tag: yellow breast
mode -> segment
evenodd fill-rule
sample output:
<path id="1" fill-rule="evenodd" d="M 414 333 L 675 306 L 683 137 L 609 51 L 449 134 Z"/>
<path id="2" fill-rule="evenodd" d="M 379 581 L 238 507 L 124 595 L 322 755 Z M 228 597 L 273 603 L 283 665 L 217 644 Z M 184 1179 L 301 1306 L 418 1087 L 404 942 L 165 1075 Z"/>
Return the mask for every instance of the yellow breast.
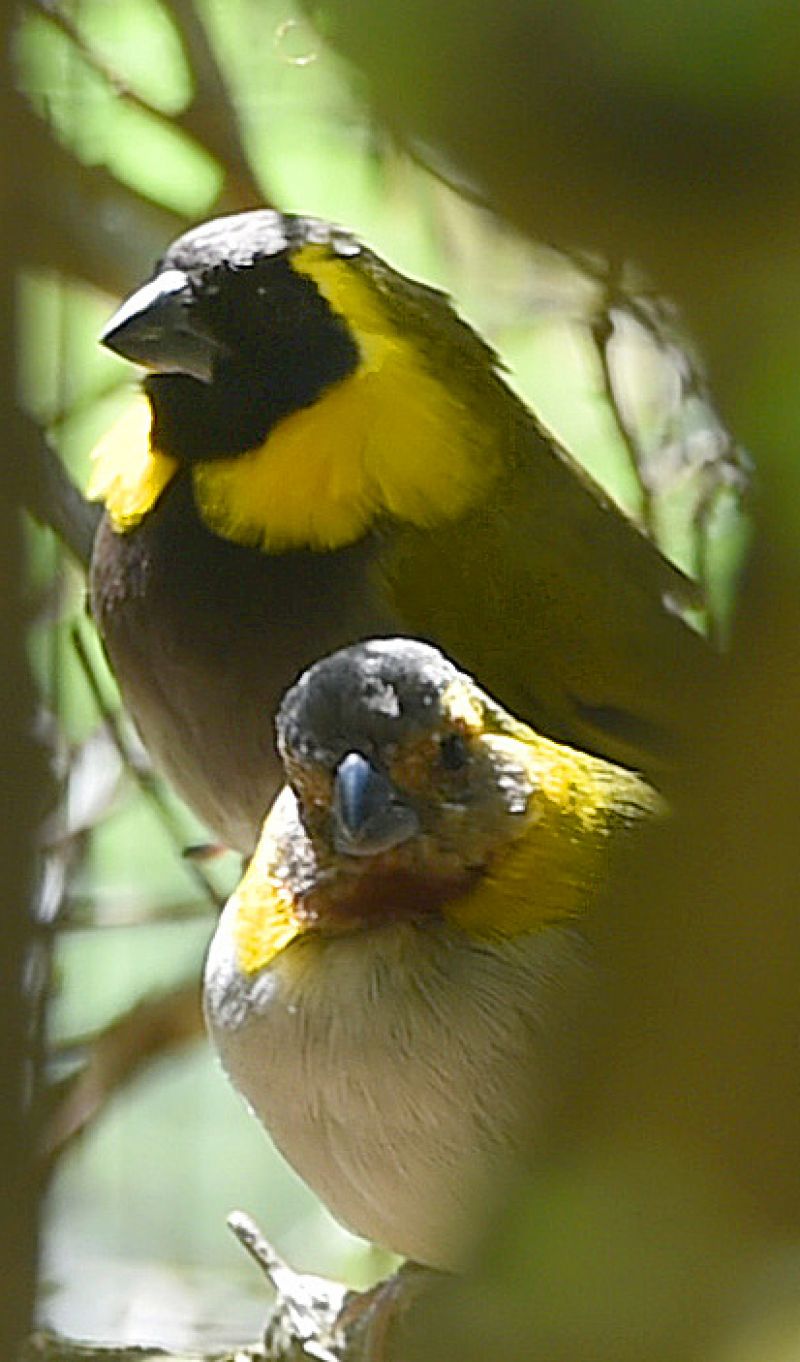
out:
<path id="1" fill-rule="evenodd" d="M 530 765 L 533 793 L 515 836 L 499 846 L 474 886 L 443 904 L 440 910 L 445 921 L 472 936 L 486 940 L 523 936 L 586 913 L 607 877 L 609 852 L 629 824 L 652 818 L 665 811 L 659 796 L 637 775 L 536 735 L 515 723 L 513 729 L 527 735 L 526 742 L 500 734 L 491 735 L 492 744 L 507 744 Z M 280 840 L 293 797 L 286 788 L 267 819 L 258 849 L 234 897 L 237 961 L 244 974 L 252 974 L 265 966 L 296 937 L 307 932 L 309 925 L 296 916 L 290 890 L 276 872 L 280 864 Z"/>
<path id="2" fill-rule="evenodd" d="M 345 319 L 362 356 L 355 373 L 328 388 L 314 403 L 279 420 L 259 448 L 194 464 L 191 470 L 196 505 L 207 526 L 222 537 L 272 552 L 303 548 L 332 550 L 356 541 L 377 521 L 390 516 L 422 528 L 459 517 L 483 495 L 502 467 L 502 454 L 490 429 L 448 386 L 448 375 L 431 376 L 415 343 L 397 330 L 374 289 L 349 262 L 330 256 L 323 247 L 308 246 L 295 256 L 292 267 L 312 277 L 331 307 Z M 150 403 L 143 395 L 96 449 L 88 496 L 104 501 L 116 530 L 131 530 L 152 509 L 177 469 L 176 461 L 152 444 Z"/>
<path id="3" fill-rule="evenodd" d="M 178 469 L 177 461 L 154 447 L 151 440 L 152 408 L 143 392 L 133 399 L 130 407 L 105 435 L 92 452 L 92 469 L 86 494 L 90 501 L 103 501 L 115 531 L 123 533 L 133 529 L 152 509 Z"/>
<path id="4" fill-rule="evenodd" d="M 421 527 L 460 517 L 485 491 L 500 469 L 500 456 L 490 433 L 441 380 L 428 373 L 416 346 L 395 329 L 373 288 L 345 261 L 330 257 L 324 247 L 308 246 L 292 259 L 293 268 L 312 277 L 332 308 L 346 320 L 362 356 L 356 372 L 327 390 L 315 403 L 280 420 L 261 447 L 243 456 L 205 463 L 194 470 L 195 498 L 209 527 L 228 538 L 274 551 L 296 548 L 335 549 L 359 539 L 376 520 L 388 515 Z"/>

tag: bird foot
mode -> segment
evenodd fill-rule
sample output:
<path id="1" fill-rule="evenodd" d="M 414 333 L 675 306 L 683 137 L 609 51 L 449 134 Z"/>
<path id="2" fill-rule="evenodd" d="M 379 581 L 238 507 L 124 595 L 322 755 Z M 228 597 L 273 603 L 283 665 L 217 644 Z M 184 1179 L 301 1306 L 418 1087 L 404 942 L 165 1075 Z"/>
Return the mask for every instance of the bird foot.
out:
<path id="1" fill-rule="evenodd" d="M 344 1355 L 346 1362 L 402 1362 L 394 1344 L 393 1336 L 400 1319 L 425 1286 L 440 1275 L 433 1270 L 408 1261 L 391 1276 L 364 1292 L 349 1292 L 337 1319 L 337 1325 L 346 1348 Z"/>

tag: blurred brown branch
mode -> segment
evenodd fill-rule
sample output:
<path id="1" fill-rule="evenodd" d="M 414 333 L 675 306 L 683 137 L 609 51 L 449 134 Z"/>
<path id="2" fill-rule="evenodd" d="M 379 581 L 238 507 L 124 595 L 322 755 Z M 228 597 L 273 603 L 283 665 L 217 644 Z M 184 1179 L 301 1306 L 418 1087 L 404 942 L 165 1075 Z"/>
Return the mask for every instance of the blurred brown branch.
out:
<path id="1" fill-rule="evenodd" d="M 33 0 L 36 9 L 66 36 L 82 59 L 107 83 L 116 96 L 148 115 L 184 132 L 215 158 L 223 172 L 223 188 L 215 205 L 215 211 L 223 212 L 264 205 L 264 193 L 254 174 L 243 140 L 241 126 L 215 50 L 210 41 L 203 22 L 191 0 L 172 0 L 168 7 L 180 36 L 193 79 L 193 94 L 188 107 L 183 111 L 168 115 L 137 93 L 115 67 L 90 44 L 71 15 L 53 0 Z"/>
<path id="2" fill-rule="evenodd" d="M 730 321 L 728 283 L 734 280 L 739 306 L 758 307 L 759 299 L 749 267 L 765 240 L 796 282 L 795 245 L 800 189 L 795 171 L 800 143 L 800 103 L 796 83 L 786 78 L 800 54 L 800 12 L 788 6 L 767 16 L 747 0 L 723 7 L 689 6 L 667 11 L 658 37 L 653 5 L 622 3 L 611 14 L 598 5 L 553 7 L 542 0 L 503 0 L 490 12 L 465 0 L 450 0 L 435 7 L 415 0 L 401 8 L 356 0 L 302 0 L 309 17 L 357 67 L 367 83 L 377 114 L 407 140 L 421 138 L 460 169 L 498 210 L 535 238 L 602 253 L 608 259 L 637 259 L 701 326 L 738 374 L 749 340 Z"/>
<path id="3" fill-rule="evenodd" d="M 13 105 L 7 125 L 7 135 L 15 145 L 21 163 L 37 168 L 27 179 L 25 200 L 19 207 L 18 263 L 55 271 L 82 280 L 115 296 L 127 292 L 133 279 L 147 277 L 166 242 L 189 225 L 183 217 L 127 187 L 104 168 L 82 164 L 50 133 L 45 124 L 18 99 Z"/>
<path id="4" fill-rule="evenodd" d="M 194 77 L 195 89 L 190 108 L 174 121 L 205 146 L 217 159 L 225 174 L 224 188 L 215 206 L 215 212 L 236 211 L 249 207 L 268 206 L 263 189 L 255 177 L 244 144 L 241 125 L 216 52 L 193 0 L 170 0 L 168 8 L 179 31 L 187 58 Z"/>
<path id="5" fill-rule="evenodd" d="M 670 827 L 658 832 L 628 878 L 614 885 L 606 913 L 587 924 L 608 989 L 607 1012 L 588 1037 L 587 1052 L 536 1178 L 522 1175 L 471 1279 L 448 1284 L 409 1324 L 407 1358 L 563 1362 L 708 1362 L 712 1359 L 782 1362 L 797 1356 L 800 1104 L 797 1073 L 800 852 L 796 830 L 800 732 L 800 565 L 798 561 L 800 304 L 799 199 L 800 99 L 792 71 L 800 54 L 800 11 L 789 6 L 770 12 L 741 0 L 722 6 L 554 6 L 539 0 L 501 0 L 490 12 L 460 0 L 439 5 L 375 6 L 367 0 L 325 0 L 312 8 L 369 83 L 377 108 L 407 136 L 420 136 L 460 163 L 502 213 L 531 235 L 619 259 L 634 258 L 685 311 L 703 346 L 727 421 L 760 461 L 761 540 L 712 712 L 699 717 L 697 750 Z M 747 473 L 721 446 L 724 478 Z"/>
<path id="6" fill-rule="evenodd" d="M 51 528 L 84 569 L 88 571 L 95 534 L 101 515 L 101 508 L 86 499 L 70 476 L 60 458 L 44 435 L 30 418 L 21 417 L 19 429 L 25 443 L 17 451 L 23 476 L 25 503 L 32 516 L 42 524 Z"/>
<path id="7" fill-rule="evenodd" d="M 38 1332 L 29 1339 L 20 1355 L 20 1362 L 255 1362 L 264 1356 L 260 1346 L 203 1354 L 198 1353 L 170 1352 L 159 1348 L 136 1345 L 115 1347 L 91 1344 L 52 1333 Z M 293 1362 L 288 1357 L 285 1362 Z"/>
<path id="8" fill-rule="evenodd" d="M 0 1356 L 14 1359 L 33 1316 L 39 1225 L 38 1205 L 32 1163 L 34 1114 L 39 1092 L 39 1048 L 47 980 L 36 950 L 31 910 L 35 873 L 35 830 L 50 793 L 43 754 L 34 737 L 36 704 L 27 655 L 26 567 L 20 509 L 23 495 L 23 470 L 19 452 L 22 441 L 15 389 L 15 348 L 18 326 L 15 262 L 26 231 L 20 198 L 24 181 L 14 157 L 19 149 L 7 134 L 0 149 L 0 372 L 0 411 L 5 443 L 3 476 L 4 494 L 0 501 L 0 668 L 0 881 L 3 887 L 0 920 L 0 1090 L 3 1099 L 0 1123 L 0 1168 L 3 1174 L 0 1201 Z M 14 112 L 6 80 L 0 88 L 0 111 L 5 129 L 12 128 Z M 0 43 L 5 53 L 11 46 L 12 7 L 4 6 L 0 18 Z"/>
<path id="9" fill-rule="evenodd" d="M 142 1067 L 153 1059 L 202 1036 L 204 1031 L 200 1007 L 199 982 L 194 979 L 184 986 L 160 997 L 146 998 L 90 1040 L 71 1042 L 69 1049 L 85 1049 L 87 1057 L 85 1064 L 59 1095 L 59 1101 L 44 1130 L 39 1152 L 41 1170 L 46 1177 L 66 1148 L 97 1118 L 118 1090 L 133 1080 Z"/>

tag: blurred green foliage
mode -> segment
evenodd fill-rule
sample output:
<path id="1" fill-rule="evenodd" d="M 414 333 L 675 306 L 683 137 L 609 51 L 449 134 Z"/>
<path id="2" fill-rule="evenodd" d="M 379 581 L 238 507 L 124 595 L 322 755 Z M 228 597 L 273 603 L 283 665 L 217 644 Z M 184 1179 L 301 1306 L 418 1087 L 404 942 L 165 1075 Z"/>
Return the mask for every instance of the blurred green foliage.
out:
<path id="1" fill-rule="evenodd" d="M 120 279 L 141 282 L 122 188 L 189 221 L 259 202 L 342 221 L 402 270 L 447 289 L 508 364 L 512 382 L 560 438 L 687 570 L 701 576 L 716 619 L 724 618 L 747 529 L 741 506 L 747 463 L 723 431 L 697 365 L 672 318 L 659 315 L 646 285 L 636 279 L 630 293 L 646 298 L 644 311 L 627 313 L 624 291 L 614 293 L 598 261 L 577 261 L 517 236 L 371 123 L 352 73 L 287 2 L 258 0 L 74 0 L 68 4 L 32 3 L 21 15 L 15 51 L 19 85 L 47 132 L 72 159 L 78 219 L 86 173 L 103 172 L 103 210 L 93 227 L 113 249 Z M 92 1304 L 80 1266 L 99 1257 L 175 1261 L 249 1270 L 224 1234 L 223 1213 L 243 1203 L 296 1264 L 361 1282 L 384 1268 L 386 1262 L 339 1231 L 282 1164 L 201 1048 L 166 1058 L 111 1100 L 94 1129 L 59 1162 L 50 1200 L 44 1269 L 55 1285 L 49 1316 L 59 1322 L 82 1318 L 82 1332 L 143 1334 L 141 1317 L 123 1319 L 124 1275 Z M 78 620 L 108 708 L 116 710 L 114 688 L 83 615 L 84 586 L 43 530 L 31 530 L 31 591 L 39 611 L 30 646 L 46 707 L 57 716 L 57 750 L 66 798 L 49 854 L 63 882 L 54 935 L 55 995 L 50 1017 L 55 1074 L 69 1074 L 76 1039 L 104 1027 L 149 993 L 198 974 L 214 915 L 198 894 L 173 836 L 124 771 L 99 798 L 109 759 L 86 748 L 102 719 L 71 640 Z M 132 371 L 96 345 L 97 332 L 115 304 L 94 272 L 89 233 L 79 278 L 42 265 L 23 276 L 19 382 L 25 406 L 53 438 L 77 480 L 84 482 L 92 445 L 130 398 Z M 205 836 L 191 816 L 163 792 L 188 846 Z M 239 866 L 229 857 L 207 872 L 221 894 L 235 882 Z M 625 43 L 636 46 L 635 26 L 626 30 Z"/>

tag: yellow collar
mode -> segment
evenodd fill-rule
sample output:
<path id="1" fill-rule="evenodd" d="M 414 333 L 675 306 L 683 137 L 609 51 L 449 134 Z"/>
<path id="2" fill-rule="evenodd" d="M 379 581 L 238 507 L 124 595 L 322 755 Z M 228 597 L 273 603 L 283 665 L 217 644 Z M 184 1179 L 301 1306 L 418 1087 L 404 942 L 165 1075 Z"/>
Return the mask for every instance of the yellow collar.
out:
<path id="1" fill-rule="evenodd" d="M 311 276 L 333 309 L 344 317 L 357 341 L 362 356 L 356 372 L 327 389 L 315 403 L 280 420 L 259 448 L 239 455 L 211 459 L 191 466 L 197 511 L 210 529 L 228 540 L 274 552 L 302 548 L 330 550 L 352 543 L 387 515 L 423 528 L 460 516 L 481 497 L 500 469 L 500 453 L 492 433 L 444 382 L 431 377 L 415 343 L 399 333 L 370 282 L 349 263 L 330 256 L 322 246 L 308 246 L 295 256 L 292 267 Z M 178 468 L 176 461 L 152 445 L 149 402 L 143 397 L 96 449 L 88 497 L 104 501 L 115 530 L 123 533 L 135 527 L 152 509 Z"/>

